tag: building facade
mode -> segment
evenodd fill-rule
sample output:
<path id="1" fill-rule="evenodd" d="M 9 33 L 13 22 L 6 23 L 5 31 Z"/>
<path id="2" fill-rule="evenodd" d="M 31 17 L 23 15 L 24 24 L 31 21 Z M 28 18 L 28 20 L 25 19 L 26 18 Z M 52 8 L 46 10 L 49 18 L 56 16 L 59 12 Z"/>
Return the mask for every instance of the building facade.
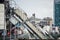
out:
<path id="1" fill-rule="evenodd" d="M 54 22 L 55 26 L 60 26 L 60 0 L 54 0 Z"/>

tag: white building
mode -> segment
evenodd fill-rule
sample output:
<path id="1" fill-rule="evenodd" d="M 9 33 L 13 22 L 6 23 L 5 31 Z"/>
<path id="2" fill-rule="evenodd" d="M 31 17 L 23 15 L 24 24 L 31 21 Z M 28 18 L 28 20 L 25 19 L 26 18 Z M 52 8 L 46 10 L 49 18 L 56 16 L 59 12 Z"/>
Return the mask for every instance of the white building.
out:
<path id="1" fill-rule="evenodd" d="M 0 4 L 0 29 L 6 29 L 4 18 L 4 12 L 5 14 L 4 8 L 4 4 Z"/>

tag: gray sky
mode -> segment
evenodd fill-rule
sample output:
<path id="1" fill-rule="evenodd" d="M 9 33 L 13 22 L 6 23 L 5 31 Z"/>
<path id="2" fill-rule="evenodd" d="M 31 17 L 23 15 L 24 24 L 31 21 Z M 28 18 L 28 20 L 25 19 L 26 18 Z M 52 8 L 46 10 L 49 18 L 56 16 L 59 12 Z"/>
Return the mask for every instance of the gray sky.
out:
<path id="1" fill-rule="evenodd" d="M 37 18 L 41 18 L 48 17 L 52 17 L 53 19 L 53 0 L 16 0 L 17 3 L 20 7 L 21 8 L 27 13 L 28 17 L 31 17 L 33 13 L 35 13 Z"/>

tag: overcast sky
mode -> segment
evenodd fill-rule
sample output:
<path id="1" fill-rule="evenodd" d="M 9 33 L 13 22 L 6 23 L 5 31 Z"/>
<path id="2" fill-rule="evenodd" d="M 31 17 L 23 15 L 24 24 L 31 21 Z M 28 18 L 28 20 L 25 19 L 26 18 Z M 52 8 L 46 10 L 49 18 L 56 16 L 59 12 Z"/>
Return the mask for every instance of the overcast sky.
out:
<path id="1" fill-rule="evenodd" d="M 27 13 L 28 17 L 31 17 L 33 13 L 35 13 L 37 18 L 41 18 L 48 17 L 52 17 L 53 19 L 53 0 L 16 0 L 16 1 L 20 8 L 21 8 Z"/>

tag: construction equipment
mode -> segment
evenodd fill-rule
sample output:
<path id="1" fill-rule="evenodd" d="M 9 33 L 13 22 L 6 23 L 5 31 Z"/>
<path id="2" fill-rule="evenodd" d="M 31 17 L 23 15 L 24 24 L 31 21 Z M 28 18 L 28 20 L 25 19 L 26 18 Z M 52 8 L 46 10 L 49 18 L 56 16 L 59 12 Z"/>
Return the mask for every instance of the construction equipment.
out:
<path id="1" fill-rule="evenodd" d="M 19 17 L 18 18 L 20 19 L 17 19 L 21 22 L 25 22 L 23 23 L 32 30 L 39 38 L 44 39 L 48 39 L 39 31 L 38 30 L 33 24 L 28 21 L 25 21 L 29 18 L 27 16 L 18 9 L 14 10 L 14 12 L 17 13 L 13 15 L 16 16 L 18 15 Z"/>

